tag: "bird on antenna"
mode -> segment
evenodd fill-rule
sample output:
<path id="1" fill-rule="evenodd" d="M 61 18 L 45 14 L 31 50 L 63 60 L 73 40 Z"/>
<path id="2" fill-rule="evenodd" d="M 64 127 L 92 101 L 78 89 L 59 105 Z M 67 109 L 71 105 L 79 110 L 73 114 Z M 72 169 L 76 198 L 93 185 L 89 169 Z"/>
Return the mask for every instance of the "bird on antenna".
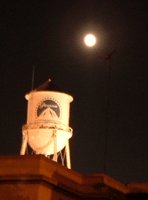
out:
<path id="1" fill-rule="evenodd" d="M 99 54 L 98 58 L 102 59 L 105 63 L 106 60 L 110 60 L 112 57 L 112 55 L 117 51 L 115 50 L 111 51 L 112 52 L 108 51 L 108 53 L 104 51 L 103 51 Z"/>
<path id="2" fill-rule="evenodd" d="M 105 59 L 104 62 L 107 60 L 111 59 L 112 55 L 117 51 L 115 50 L 114 50 L 109 54 L 108 55 Z"/>

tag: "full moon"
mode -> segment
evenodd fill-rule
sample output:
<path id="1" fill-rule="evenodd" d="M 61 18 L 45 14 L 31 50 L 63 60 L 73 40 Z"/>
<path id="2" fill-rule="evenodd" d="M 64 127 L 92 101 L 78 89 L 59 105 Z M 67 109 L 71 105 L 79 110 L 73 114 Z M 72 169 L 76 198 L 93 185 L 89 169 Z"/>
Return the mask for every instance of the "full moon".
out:
<path id="1" fill-rule="evenodd" d="M 96 39 L 94 35 L 90 34 L 89 34 L 85 36 L 84 41 L 87 46 L 91 47 L 95 45 L 96 41 Z"/>

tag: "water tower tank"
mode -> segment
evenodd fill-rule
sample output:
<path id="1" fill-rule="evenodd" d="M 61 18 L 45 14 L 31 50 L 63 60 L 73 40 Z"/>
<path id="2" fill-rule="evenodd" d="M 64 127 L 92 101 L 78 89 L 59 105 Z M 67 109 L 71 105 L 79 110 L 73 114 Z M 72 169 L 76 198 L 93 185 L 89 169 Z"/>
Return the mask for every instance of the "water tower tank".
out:
<path id="1" fill-rule="evenodd" d="M 27 137 L 26 141 L 33 150 L 38 154 L 51 155 L 55 153 L 55 147 L 57 152 L 61 151 L 66 145 L 68 140 L 72 137 L 72 128 L 69 127 L 69 114 L 70 104 L 73 100 L 73 97 L 68 94 L 62 92 L 52 83 L 50 79 L 42 85 L 25 96 L 28 101 L 27 118 L 27 123 L 23 127 L 23 134 Z M 22 150 L 23 152 L 23 147 Z"/>

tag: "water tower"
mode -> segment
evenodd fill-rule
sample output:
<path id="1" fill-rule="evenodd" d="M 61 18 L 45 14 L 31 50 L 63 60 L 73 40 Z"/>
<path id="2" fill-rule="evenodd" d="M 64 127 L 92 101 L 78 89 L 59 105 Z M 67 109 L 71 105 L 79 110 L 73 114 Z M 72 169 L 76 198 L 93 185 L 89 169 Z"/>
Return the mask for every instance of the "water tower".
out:
<path id="1" fill-rule="evenodd" d="M 20 154 L 23 155 L 26 153 L 27 145 L 29 145 L 35 154 L 42 154 L 52 159 L 58 163 L 59 154 L 61 157 L 61 161 L 64 166 L 65 161 L 68 168 L 71 168 L 70 154 L 69 145 L 69 140 L 72 136 L 73 130 L 69 126 L 69 114 L 70 104 L 73 100 L 73 97 L 68 94 L 64 93 L 57 88 L 50 79 L 42 85 L 37 88 L 24 96 L 28 101 L 27 118 L 27 122 L 22 128 L 22 144 Z M 61 156 L 63 149 L 64 151 L 64 157 Z"/>

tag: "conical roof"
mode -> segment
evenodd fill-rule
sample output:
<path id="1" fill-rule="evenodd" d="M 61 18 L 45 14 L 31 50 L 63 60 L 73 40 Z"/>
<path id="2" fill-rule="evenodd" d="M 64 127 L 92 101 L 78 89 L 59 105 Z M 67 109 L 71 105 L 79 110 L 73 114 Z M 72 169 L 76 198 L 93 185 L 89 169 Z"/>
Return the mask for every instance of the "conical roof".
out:
<path id="1" fill-rule="evenodd" d="M 52 83 L 51 79 L 48 79 L 47 81 L 35 89 L 34 91 L 53 91 L 64 92 L 62 90 L 57 87 L 57 86 Z"/>
<path id="2" fill-rule="evenodd" d="M 73 101 L 73 97 L 70 95 L 64 92 L 55 85 L 52 83 L 51 79 L 48 79 L 47 81 L 35 89 L 31 91 L 31 92 L 26 94 L 25 97 L 28 101 L 29 99 L 29 97 L 32 92 L 41 91 L 49 91 L 60 92 L 68 95 L 70 99 L 70 103 L 71 102 Z"/>

